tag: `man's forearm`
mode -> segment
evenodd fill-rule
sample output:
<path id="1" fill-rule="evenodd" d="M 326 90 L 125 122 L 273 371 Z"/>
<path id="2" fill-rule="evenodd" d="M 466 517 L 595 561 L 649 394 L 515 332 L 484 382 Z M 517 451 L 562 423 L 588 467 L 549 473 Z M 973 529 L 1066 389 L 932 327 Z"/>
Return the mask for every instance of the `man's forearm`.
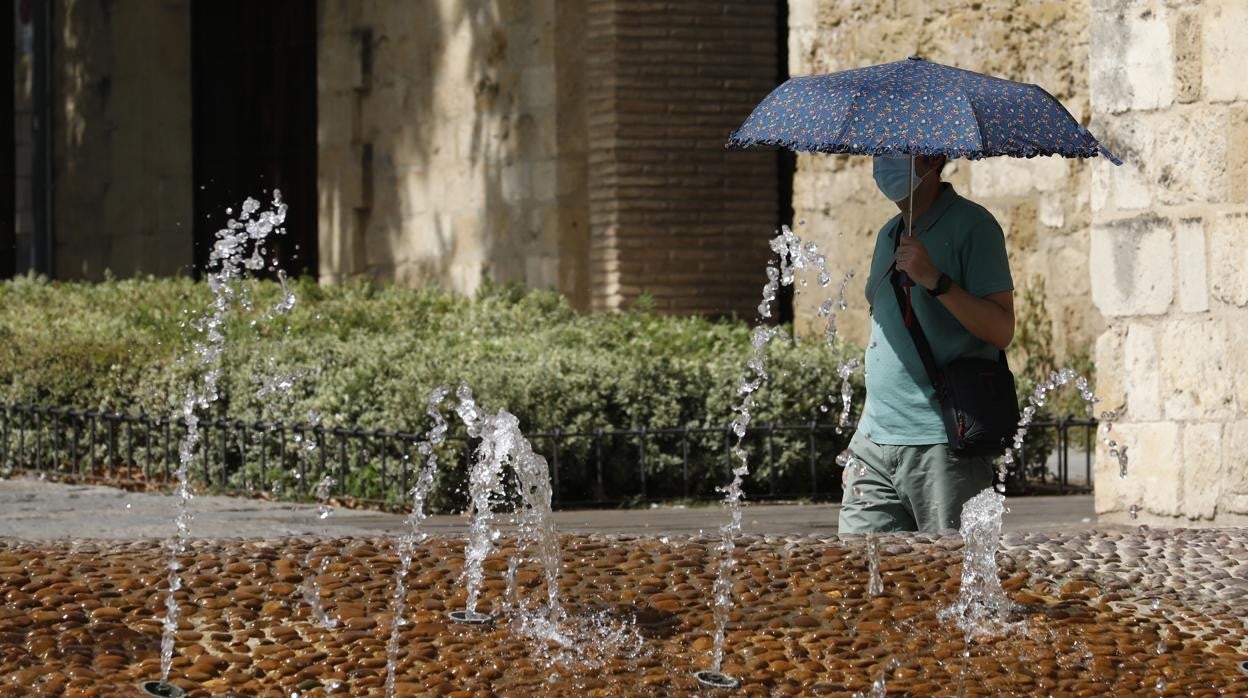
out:
<path id="1" fill-rule="evenodd" d="M 1014 332 L 1014 313 L 993 300 L 976 296 L 968 292 L 954 282 L 946 292 L 937 297 L 970 334 L 1000 349 L 1005 349 L 1012 340 Z"/>

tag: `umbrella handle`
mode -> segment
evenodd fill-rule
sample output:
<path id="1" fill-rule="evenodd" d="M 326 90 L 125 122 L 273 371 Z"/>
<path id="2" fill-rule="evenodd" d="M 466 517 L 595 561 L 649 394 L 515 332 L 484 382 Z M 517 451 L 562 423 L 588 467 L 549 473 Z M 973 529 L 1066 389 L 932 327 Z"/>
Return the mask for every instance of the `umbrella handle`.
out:
<path id="1" fill-rule="evenodd" d="M 910 153 L 910 169 L 908 175 L 908 187 L 910 191 L 907 198 L 908 202 L 907 229 L 903 234 L 912 238 L 914 234 L 913 225 L 913 204 L 915 168 L 914 155 Z M 901 272 L 901 276 L 900 281 L 903 288 L 909 288 L 914 286 L 915 282 L 905 272 Z"/>

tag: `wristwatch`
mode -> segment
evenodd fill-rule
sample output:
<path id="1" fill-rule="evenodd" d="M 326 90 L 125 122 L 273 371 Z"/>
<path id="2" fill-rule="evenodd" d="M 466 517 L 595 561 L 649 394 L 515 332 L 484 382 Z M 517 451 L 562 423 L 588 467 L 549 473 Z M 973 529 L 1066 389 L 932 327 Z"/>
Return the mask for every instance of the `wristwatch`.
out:
<path id="1" fill-rule="evenodd" d="M 946 274 L 942 272 L 934 288 L 927 290 L 930 296 L 935 297 L 945 293 L 949 289 L 953 282 L 951 278 Z"/>

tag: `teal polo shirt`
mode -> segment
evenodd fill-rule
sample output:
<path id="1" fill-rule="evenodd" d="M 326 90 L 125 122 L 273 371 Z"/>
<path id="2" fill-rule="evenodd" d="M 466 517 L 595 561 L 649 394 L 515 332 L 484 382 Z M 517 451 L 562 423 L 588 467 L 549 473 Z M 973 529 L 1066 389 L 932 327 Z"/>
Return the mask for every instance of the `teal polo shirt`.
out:
<path id="1" fill-rule="evenodd" d="M 913 341 L 904 323 L 902 311 L 887 275 L 894 258 L 894 235 L 904 234 L 901 214 L 885 224 L 878 233 L 866 290 L 871 311 L 871 335 L 866 353 L 866 401 L 857 431 L 875 443 L 890 445 L 927 445 L 947 442 L 937 400 Z M 968 292 L 978 297 L 1013 289 L 1003 232 L 993 215 L 983 207 L 958 195 L 950 184 L 945 183 L 935 203 L 915 221 L 915 233 L 926 248 L 934 264 Z M 920 286 L 911 290 L 912 309 L 929 341 L 938 367 L 960 357 L 995 358 L 999 350 L 968 332 L 937 298 L 933 298 Z"/>

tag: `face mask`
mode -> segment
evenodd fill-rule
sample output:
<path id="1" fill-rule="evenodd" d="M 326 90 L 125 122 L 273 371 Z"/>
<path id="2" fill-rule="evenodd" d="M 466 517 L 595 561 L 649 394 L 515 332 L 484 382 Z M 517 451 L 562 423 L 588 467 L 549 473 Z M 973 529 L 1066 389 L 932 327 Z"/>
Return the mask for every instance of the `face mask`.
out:
<path id="1" fill-rule="evenodd" d="M 911 186 L 911 176 L 913 169 L 909 156 L 876 156 L 873 160 L 873 171 L 875 182 L 882 193 L 890 200 L 896 202 L 906 198 L 916 189 L 923 178 L 930 174 L 930 170 L 921 177 L 916 174 L 913 178 L 913 186 Z"/>

